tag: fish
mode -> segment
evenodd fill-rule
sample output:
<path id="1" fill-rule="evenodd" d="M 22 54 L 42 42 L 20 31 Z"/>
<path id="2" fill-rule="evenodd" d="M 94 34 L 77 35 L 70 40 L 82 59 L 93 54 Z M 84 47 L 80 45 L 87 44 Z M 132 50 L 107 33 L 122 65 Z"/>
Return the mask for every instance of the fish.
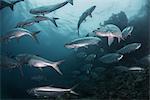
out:
<path id="1" fill-rule="evenodd" d="M 69 43 L 66 43 L 65 46 L 66 48 L 70 48 L 77 49 L 83 47 L 88 48 L 89 45 L 96 45 L 102 40 L 100 38 L 96 37 L 82 37 L 84 38 L 79 38 L 74 40 Z"/>
<path id="2" fill-rule="evenodd" d="M 38 97 L 42 96 L 45 97 L 57 97 L 62 95 L 66 93 L 72 93 L 70 94 L 80 95 L 72 90 L 75 89 L 77 85 L 76 85 L 74 86 L 73 87 L 68 89 L 64 88 L 62 88 L 47 86 L 40 87 L 29 89 L 28 88 L 27 93 Z"/>
<path id="3" fill-rule="evenodd" d="M 95 5 L 91 7 L 87 9 L 87 10 L 83 12 L 79 19 L 77 27 L 78 33 L 78 37 L 80 35 L 79 32 L 80 25 L 81 25 L 84 20 L 86 20 L 86 19 L 89 15 L 92 19 L 92 13 L 96 7 Z"/>
<path id="4" fill-rule="evenodd" d="M 130 44 L 129 44 L 125 46 L 118 50 L 117 49 L 117 53 L 124 54 L 132 52 L 140 48 L 141 47 L 141 43 L 132 43 Z"/>
<path id="5" fill-rule="evenodd" d="M 8 7 L 13 11 L 14 10 L 14 6 L 15 4 L 20 2 L 25 0 L 22 0 L 10 1 L 1 0 L 0 3 L 0 9 L 2 9 Z"/>
<path id="6" fill-rule="evenodd" d="M 31 18 L 24 21 L 18 23 L 16 27 L 21 27 L 30 26 L 36 23 L 40 23 L 39 22 L 48 20 L 52 22 L 57 28 L 58 26 L 56 22 L 56 20 L 60 19 L 59 18 L 51 17 L 50 18 L 45 16 L 35 16 Z"/>
<path id="7" fill-rule="evenodd" d="M 2 36 L 1 35 L 0 41 L 2 42 L 4 42 L 2 41 L 7 42 L 13 39 L 14 39 L 18 40 L 16 41 L 19 42 L 20 38 L 24 36 L 29 36 L 33 39 L 38 43 L 39 43 L 39 40 L 38 40 L 36 35 L 42 31 L 30 32 L 29 30 L 22 28 L 14 28 L 8 32 Z"/>
<path id="8" fill-rule="evenodd" d="M 20 63 L 15 60 L 15 59 L 5 56 L 0 55 L 0 67 L 3 68 L 7 69 L 11 69 L 15 68 L 20 67 Z"/>
<path id="9" fill-rule="evenodd" d="M 150 66 L 150 54 L 148 54 L 148 55 L 143 57 L 136 62 L 146 66 Z"/>
<path id="10" fill-rule="evenodd" d="M 43 15 L 48 14 L 64 6 L 68 3 L 71 3 L 69 4 L 73 5 L 73 0 L 68 0 L 62 3 L 59 3 L 54 5 L 44 6 L 31 9 L 30 12 L 32 14 L 39 15 Z"/>
<path id="11" fill-rule="evenodd" d="M 131 67 L 127 70 L 132 71 L 144 71 L 144 68 L 138 67 Z"/>
<path id="12" fill-rule="evenodd" d="M 121 30 L 115 25 L 111 24 L 106 24 L 108 25 L 102 26 L 103 27 L 96 29 L 98 30 L 92 31 L 94 32 L 96 36 L 103 37 L 107 37 L 108 39 L 108 43 L 109 47 L 113 42 L 115 37 L 116 38 L 118 39 L 118 43 L 119 42 L 122 40 L 124 40 L 122 36 Z"/>
<path id="13" fill-rule="evenodd" d="M 115 62 L 117 62 L 123 58 L 123 55 L 122 54 L 114 53 L 109 53 L 99 58 L 100 61 L 107 64 Z"/>
<path id="14" fill-rule="evenodd" d="M 55 17 L 49 17 L 51 18 L 44 16 L 36 16 L 34 17 L 35 21 L 35 22 L 40 23 L 38 22 L 48 20 L 51 21 L 57 28 L 58 26 L 56 22 L 56 20 L 60 19 Z"/>
<path id="15" fill-rule="evenodd" d="M 85 64 L 84 66 L 80 68 L 81 73 L 82 72 L 86 72 L 86 74 L 89 74 L 92 69 L 93 65 L 91 64 Z"/>
<path id="16" fill-rule="evenodd" d="M 86 61 L 94 61 L 95 57 L 96 59 L 96 54 L 91 54 L 87 56 L 85 60 Z"/>
<path id="17" fill-rule="evenodd" d="M 30 54 L 20 54 L 16 56 L 16 58 L 19 62 L 20 60 L 20 63 L 27 64 L 30 66 L 31 66 L 41 69 L 45 67 L 51 67 L 56 70 L 56 73 L 57 71 L 60 75 L 64 75 L 63 74 L 60 70 L 58 66 L 59 65 L 63 62 L 65 61 L 63 60 L 55 62 L 51 61 L 50 61 L 46 59 L 36 55 Z"/>
<path id="18" fill-rule="evenodd" d="M 32 18 L 28 19 L 24 21 L 18 22 L 15 28 L 23 28 L 27 26 L 30 26 L 36 23 L 37 22 L 33 19 L 35 18 Z"/>
<path id="19" fill-rule="evenodd" d="M 123 29 L 122 33 L 122 37 L 125 39 L 127 39 L 128 36 L 131 36 L 131 34 L 134 28 L 133 26 L 129 26 L 127 27 L 124 29 Z"/>
<path id="20" fill-rule="evenodd" d="M 75 55 L 79 58 L 83 58 L 87 57 L 87 53 L 85 52 L 80 52 Z"/>

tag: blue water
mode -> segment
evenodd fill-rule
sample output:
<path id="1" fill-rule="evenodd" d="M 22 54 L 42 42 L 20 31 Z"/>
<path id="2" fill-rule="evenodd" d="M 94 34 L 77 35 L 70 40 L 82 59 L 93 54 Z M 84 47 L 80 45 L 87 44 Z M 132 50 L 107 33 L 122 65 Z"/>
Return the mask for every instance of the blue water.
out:
<path id="1" fill-rule="evenodd" d="M 40 43 L 38 44 L 29 37 L 25 37 L 21 38 L 19 43 L 14 40 L 8 43 L 1 45 L 1 53 L 10 57 L 23 53 L 35 54 L 52 61 L 56 61 L 64 59 L 66 61 L 60 65 L 60 68 L 65 75 L 61 76 L 55 71 L 51 68 L 44 68 L 42 72 L 39 69 L 28 66 L 23 66 L 24 77 L 22 77 L 20 73 L 19 69 L 1 70 L 1 99 L 32 99 L 37 97 L 27 94 L 26 90 L 32 88 L 41 86 L 52 85 L 60 87 L 69 88 L 76 84 L 80 85 L 74 90 L 80 95 L 78 96 L 71 95 L 62 97 L 62 99 L 68 99 L 75 98 L 80 99 L 84 98 L 92 100 L 95 99 L 105 99 L 107 100 L 111 98 L 118 99 L 127 99 L 148 100 L 148 82 L 149 76 L 148 71 L 140 75 L 144 79 L 127 89 L 125 86 L 122 90 L 117 90 L 121 83 L 119 79 L 115 79 L 114 72 L 112 67 L 118 65 L 124 65 L 128 66 L 135 65 L 139 65 L 132 59 L 139 59 L 149 54 L 149 22 L 150 7 L 146 0 L 94 0 L 74 0 L 74 6 L 68 4 L 61 8 L 45 16 L 52 17 L 50 16 L 61 18 L 57 20 L 58 28 L 54 26 L 51 22 L 44 21 L 33 25 L 27 28 L 28 30 L 33 31 L 42 31 L 38 34 L 38 38 Z M 105 52 L 102 54 L 99 53 L 99 49 L 101 46 L 92 46 L 87 49 L 86 48 L 82 48 L 77 51 L 70 49 L 65 48 L 64 44 L 78 37 L 77 32 L 77 24 L 80 16 L 85 10 L 94 5 L 96 5 L 96 8 L 92 14 L 92 18 L 88 17 L 85 22 L 81 23 L 80 30 L 81 37 L 84 37 L 87 33 L 91 32 L 99 27 L 99 23 L 103 23 L 109 19 L 113 14 L 117 14 L 123 11 L 126 15 L 128 19 L 128 25 L 132 25 L 135 27 L 132 35 L 126 41 L 122 41 L 119 44 L 115 41 L 109 48 L 104 38 L 104 42 L 103 47 Z M 16 4 L 13 11 L 9 8 L 5 8 L 0 11 L 0 17 L 1 21 L 0 28 L 1 35 L 3 35 L 11 29 L 15 27 L 17 23 L 33 16 L 33 15 L 29 13 L 30 9 L 35 8 L 40 6 L 44 6 L 63 2 L 65 0 L 26 0 Z M 142 46 L 139 50 L 128 55 L 122 60 L 118 63 L 105 65 L 105 64 L 99 63 L 97 59 L 102 55 L 106 54 L 109 52 L 113 52 L 127 44 L 133 42 L 141 42 Z M 93 53 L 97 55 L 96 59 L 92 64 L 95 68 L 100 67 L 106 68 L 106 70 L 98 74 L 97 78 L 82 74 L 75 78 L 73 78 L 72 71 L 78 70 L 89 62 L 85 62 L 84 59 L 78 59 L 76 56 L 77 53 L 83 51 L 89 54 Z M 39 75 L 46 77 L 46 80 L 37 81 L 33 81 L 31 77 Z M 122 72 L 121 76 L 131 84 L 134 79 L 134 77 L 123 76 L 125 75 Z M 123 23 L 123 21 L 119 21 L 119 25 Z M 127 26 L 120 26 L 121 29 Z M 143 66 L 148 68 L 148 66 Z"/>

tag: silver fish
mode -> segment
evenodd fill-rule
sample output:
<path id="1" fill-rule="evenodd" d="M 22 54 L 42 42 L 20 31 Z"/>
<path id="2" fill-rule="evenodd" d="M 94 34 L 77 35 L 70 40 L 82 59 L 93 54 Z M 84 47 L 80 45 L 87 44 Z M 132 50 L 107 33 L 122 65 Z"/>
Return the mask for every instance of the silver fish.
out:
<path id="1" fill-rule="evenodd" d="M 117 53 L 124 54 L 129 53 L 138 49 L 141 47 L 141 43 L 133 43 L 129 44 L 118 50 L 117 49 Z"/>
<path id="2" fill-rule="evenodd" d="M 16 68 L 21 66 L 20 63 L 16 61 L 16 60 L 9 57 L 0 55 L 0 67 L 3 68 L 9 69 Z"/>
<path id="3" fill-rule="evenodd" d="M 125 30 L 124 28 L 122 32 L 122 36 L 125 40 L 129 35 L 130 37 L 133 30 L 134 27 L 133 26 L 130 26 L 126 27 Z"/>
<path id="4" fill-rule="evenodd" d="M 52 97 L 56 97 L 64 94 L 65 93 L 71 93 L 77 95 L 79 94 L 73 91 L 73 90 L 76 86 L 73 87 L 68 89 L 54 87 L 46 86 L 42 87 L 39 87 L 27 90 L 27 93 L 31 94 L 35 96 L 41 96 Z"/>
<path id="5" fill-rule="evenodd" d="M 107 54 L 99 58 L 100 61 L 104 63 L 110 63 L 117 62 L 123 58 L 123 55 L 116 53 L 111 53 Z"/>
<path id="6" fill-rule="evenodd" d="M 78 37 L 79 35 L 79 30 L 81 23 L 85 20 L 87 19 L 85 18 L 89 16 L 92 17 L 92 13 L 96 7 L 97 6 L 93 6 L 89 8 L 85 11 L 83 13 L 80 17 L 78 23 L 77 29 L 78 31 Z"/>
<path id="7" fill-rule="evenodd" d="M 22 28 L 15 28 L 9 31 L 9 32 L 2 36 L 1 35 L 1 39 L 0 40 L 6 42 L 4 41 L 9 41 L 13 39 L 17 39 L 18 43 L 19 41 L 19 39 L 24 36 L 29 36 L 33 38 L 36 42 L 39 42 L 36 36 L 39 32 L 40 34 L 40 31 L 34 32 L 30 32 L 29 30 Z"/>
<path id="8" fill-rule="evenodd" d="M 31 66 L 33 66 L 41 69 L 42 68 L 49 66 L 55 69 L 59 74 L 63 75 L 63 74 L 60 70 L 58 66 L 59 65 L 63 62 L 63 60 L 55 62 L 53 62 L 38 56 L 30 54 L 19 54 L 21 55 L 17 55 L 16 58 L 19 62 L 20 60 L 20 63 L 27 64 Z"/>
<path id="9" fill-rule="evenodd" d="M 134 71 L 144 71 L 144 68 L 138 67 L 131 67 L 127 70 Z"/>
<path id="10" fill-rule="evenodd" d="M 1 2 L 0 0 L 0 9 L 2 9 L 6 7 L 11 7 L 9 8 L 13 11 L 14 10 L 14 6 L 15 4 L 20 2 L 25 0 L 21 0 L 9 1 L 2 0 Z"/>
<path id="11" fill-rule="evenodd" d="M 44 16 L 35 16 L 31 18 L 24 21 L 18 23 L 16 27 L 21 27 L 30 26 L 36 23 L 40 23 L 39 22 L 48 20 L 52 22 L 57 28 L 59 26 L 56 24 L 56 20 L 60 19 L 59 18 L 49 17 L 51 18 Z"/>
<path id="12" fill-rule="evenodd" d="M 95 57 L 96 59 L 96 54 L 91 54 L 87 56 L 85 60 L 86 61 L 94 61 Z"/>
<path id="13" fill-rule="evenodd" d="M 74 40 L 69 43 L 66 43 L 65 46 L 66 48 L 70 48 L 79 49 L 77 48 L 83 47 L 88 48 L 88 45 L 94 45 L 98 44 L 99 41 L 100 43 L 101 39 L 97 37 L 82 37 L 84 38 L 79 38 Z"/>
<path id="14" fill-rule="evenodd" d="M 108 43 L 109 47 L 113 42 L 115 37 L 116 39 L 117 37 L 119 43 L 121 39 L 123 39 L 121 31 L 117 26 L 112 24 L 108 24 L 108 25 L 102 27 L 97 29 L 98 30 L 92 31 L 97 35 L 95 36 L 106 37 L 108 38 Z"/>
<path id="15" fill-rule="evenodd" d="M 64 6 L 68 3 L 71 3 L 69 4 L 73 5 L 73 0 L 69 0 L 65 1 L 65 2 L 53 5 L 45 6 L 40 7 L 31 9 L 30 12 L 32 14 L 38 15 L 42 15 L 50 13 L 53 11 L 54 11 Z"/>

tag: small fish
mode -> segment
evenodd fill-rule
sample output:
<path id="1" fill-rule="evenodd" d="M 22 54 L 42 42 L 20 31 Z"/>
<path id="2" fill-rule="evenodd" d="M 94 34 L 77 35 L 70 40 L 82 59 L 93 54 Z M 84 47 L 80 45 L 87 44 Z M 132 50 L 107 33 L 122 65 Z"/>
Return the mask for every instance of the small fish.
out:
<path id="1" fill-rule="evenodd" d="M 52 12 L 64 6 L 68 3 L 71 3 L 69 4 L 73 5 L 73 0 L 69 0 L 65 1 L 65 2 L 53 5 L 45 6 L 40 7 L 31 9 L 30 12 L 31 14 L 40 15 L 44 15 Z"/>
<path id="2" fill-rule="evenodd" d="M 66 43 L 65 46 L 66 48 L 70 48 L 77 49 L 81 47 L 89 48 L 87 47 L 90 45 L 96 45 L 102 40 L 100 38 L 96 37 L 82 37 L 84 38 L 79 38 L 72 41 L 70 43 Z"/>
<path id="3" fill-rule="evenodd" d="M 124 54 L 129 53 L 138 49 L 141 47 L 141 43 L 132 43 L 130 44 L 129 44 L 121 48 L 122 49 L 117 50 L 117 53 Z"/>
<path id="4" fill-rule="evenodd" d="M 16 27 L 21 27 L 30 26 L 36 23 L 38 23 L 42 21 L 47 21 L 48 20 L 52 22 L 57 28 L 58 26 L 56 22 L 56 20 L 60 19 L 59 18 L 49 17 L 51 18 L 44 16 L 35 16 L 31 18 L 24 21 L 18 23 Z"/>
<path id="5" fill-rule="evenodd" d="M 133 26 L 130 26 L 126 27 L 125 30 L 124 28 L 122 32 L 122 36 L 124 39 L 128 39 L 127 38 L 129 35 L 130 37 L 133 30 L 134 27 Z"/>
<path id="6" fill-rule="evenodd" d="M 99 58 L 100 61 L 104 63 L 108 63 L 109 64 L 110 63 L 117 62 L 123 58 L 123 55 L 116 53 L 111 53 L 107 54 Z"/>
<path id="7" fill-rule="evenodd" d="M 93 66 L 92 64 L 85 64 L 84 66 L 80 68 L 81 72 L 86 72 L 84 73 L 89 74 Z"/>
<path id="8" fill-rule="evenodd" d="M 38 44 L 39 42 L 36 36 L 39 32 L 40 34 L 40 31 L 34 32 L 30 32 L 29 30 L 22 28 L 15 28 L 11 30 L 3 36 L 2 36 L 0 40 L 3 42 L 4 40 L 4 42 L 9 41 L 13 39 L 16 39 L 19 43 L 19 39 L 24 36 L 29 36 L 33 38 Z"/>
<path id="9" fill-rule="evenodd" d="M 7 1 L 3 0 L 1 1 L 0 2 L 0 9 L 2 9 L 6 7 L 11 7 L 9 8 L 13 11 L 14 10 L 14 6 L 15 4 L 20 2 L 25 0 L 21 0 L 11 1 Z"/>
<path id="10" fill-rule="evenodd" d="M 87 56 L 85 60 L 86 61 L 94 61 L 95 57 L 96 59 L 96 54 L 91 54 Z"/>
<path id="11" fill-rule="evenodd" d="M 87 53 L 85 52 L 80 52 L 75 55 L 79 58 L 83 58 L 87 57 Z"/>
<path id="12" fill-rule="evenodd" d="M 144 71 L 144 68 L 138 67 L 131 67 L 127 70 L 134 71 Z"/>
<path id="13" fill-rule="evenodd" d="M 143 65 L 148 66 L 150 66 L 150 54 L 146 56 L 137 61 L 138 62 Z"/>
<path id="14" fill-rule="evenodd" d="M 120 29 L 115 25 L 111 24 L 109 24 L 105 26 L 98 29 L 94 31 L 93 32 L 97 35 L 95 36 L 106 37 L 108 38 L 108 43 L 109 47 L 113 42 L 115 37 L 116 38 L 118 39 L 118 43 L 119 41 L 120 43 L 121 39 L 123 40 L 122 34 Z"/>
<path id="15" fill-rule="evenodd" d="M 53 87 L 47 86 L 34 88 L 32 89 L 27 90 L 27 93 L 38 97 L 42 96 L 45 97 L 45 96 L 48 97 L 57 97 L 62 95 L 66 93 L 69 93 L 77 95 L 79 94 L 75 92 L 74 93 L 73 89 L 76 88 L 77 85 L 76 85 L 73 87 L 68 89 Z"/>
<path id="16" fill-rule="evenodd" d="M 96 7 L 97 6 L 93 6 L 89 8 L 85 11 L 83 13 L 80 17 L 78 23 L 77 27 L 78 33 L 78 37 L 79 35 L 79 30 L 81 23 L 85 20 L 87 20 L 85 19 L 89 16 L 92 17 L 92 13 Z"/>
<path id="17" fill-rule="evenodd" d="M 60 70 L 58 66 L 59 65 L 63 62 L 63 60 L 55 62 L 53 62 L 38 56 L 30 54 L 19 54 L 21 55 L 17 55 L 16 58 L 19 62 L 20 60 L 20 64 L 22 61 L 22 63 L 27 64 L 31 66 L 36 67 L 42 69 L 40 68 L 48 67 L 49 66 L 53 68 L 61 75 L 63 75 L 63 74 Z"/>

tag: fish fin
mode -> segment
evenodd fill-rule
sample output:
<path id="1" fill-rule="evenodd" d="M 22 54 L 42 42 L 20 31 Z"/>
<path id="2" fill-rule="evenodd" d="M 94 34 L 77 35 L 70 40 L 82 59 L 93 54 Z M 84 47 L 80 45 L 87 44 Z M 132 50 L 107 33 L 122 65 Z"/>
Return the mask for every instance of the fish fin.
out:
<path id="1" fill-rule="evenodd" d="M 121 39 L 122 38 L 118 38 L 118 43 L 120 43 Z"/>
<path id="2" fill-rule="evenodd" d="M 73 0 L 67 0 L 67 2 L 71 4 L 72 6 L 73 4 Z"/>
<path id="3" fill-rule="evenodd" d="M 64 63 L 64 60 L 60 60 L 62 61 L 54 62 L 55 63 L 51 66 L 61 75 L 63 75 L 63 74 L 60 70 L 58 65 L 60 65 L 63 61 Z"/>
<path id="4" fill-rule="evenodd" d="M 79 30 L 79 28 L 77 33 L 79 38 L 80 35 Z"/>
<path id="5" fill-rule="evenodd" d="M 12 11 L 14 10 L 14 6 L 15 5 L 11 4 L 9 6 Z"/>
<path id="6" fill-rule="evenodd" d="M 77 95 L 80 95 L 74 91 L 73 90 L 80 84 L 76 84 L 76 85 L 69 89 L 70 93 Z"/>
<path id="7" fill-rule="evenodd" d="M 108 37 L 108 44 L 109 46 L 113 43 L 114 39 L 114 37 Z"/>
<path id="8" fill-rule="evenodd" d="M 83 46 L 87 49 L 88 49 L 88 46 Z"/>
<path id="9" fill-rule="evenodd" d="M 89 37 L 89 32 L 88 34 L 84 37 Z"/>
<path id="10" fill-rule="evenodd" d="M 38 43 L 39 43 L 39 41 L 36 35 L 42 31 L 37 31 L 31 34 L 34 40 Z"/>
<path id="11" fill-rule="evenodd" d="M 92 18 L 92 14 L 88 15 Z"/>
<path id="12" fill-rule="evenodd" d="M 58 27 L 57 22 L 56 24 L 56 20 L 60 19 L 58 18 L 52 18 L 52 20 L 51 20 L 56 27 Z"/>

